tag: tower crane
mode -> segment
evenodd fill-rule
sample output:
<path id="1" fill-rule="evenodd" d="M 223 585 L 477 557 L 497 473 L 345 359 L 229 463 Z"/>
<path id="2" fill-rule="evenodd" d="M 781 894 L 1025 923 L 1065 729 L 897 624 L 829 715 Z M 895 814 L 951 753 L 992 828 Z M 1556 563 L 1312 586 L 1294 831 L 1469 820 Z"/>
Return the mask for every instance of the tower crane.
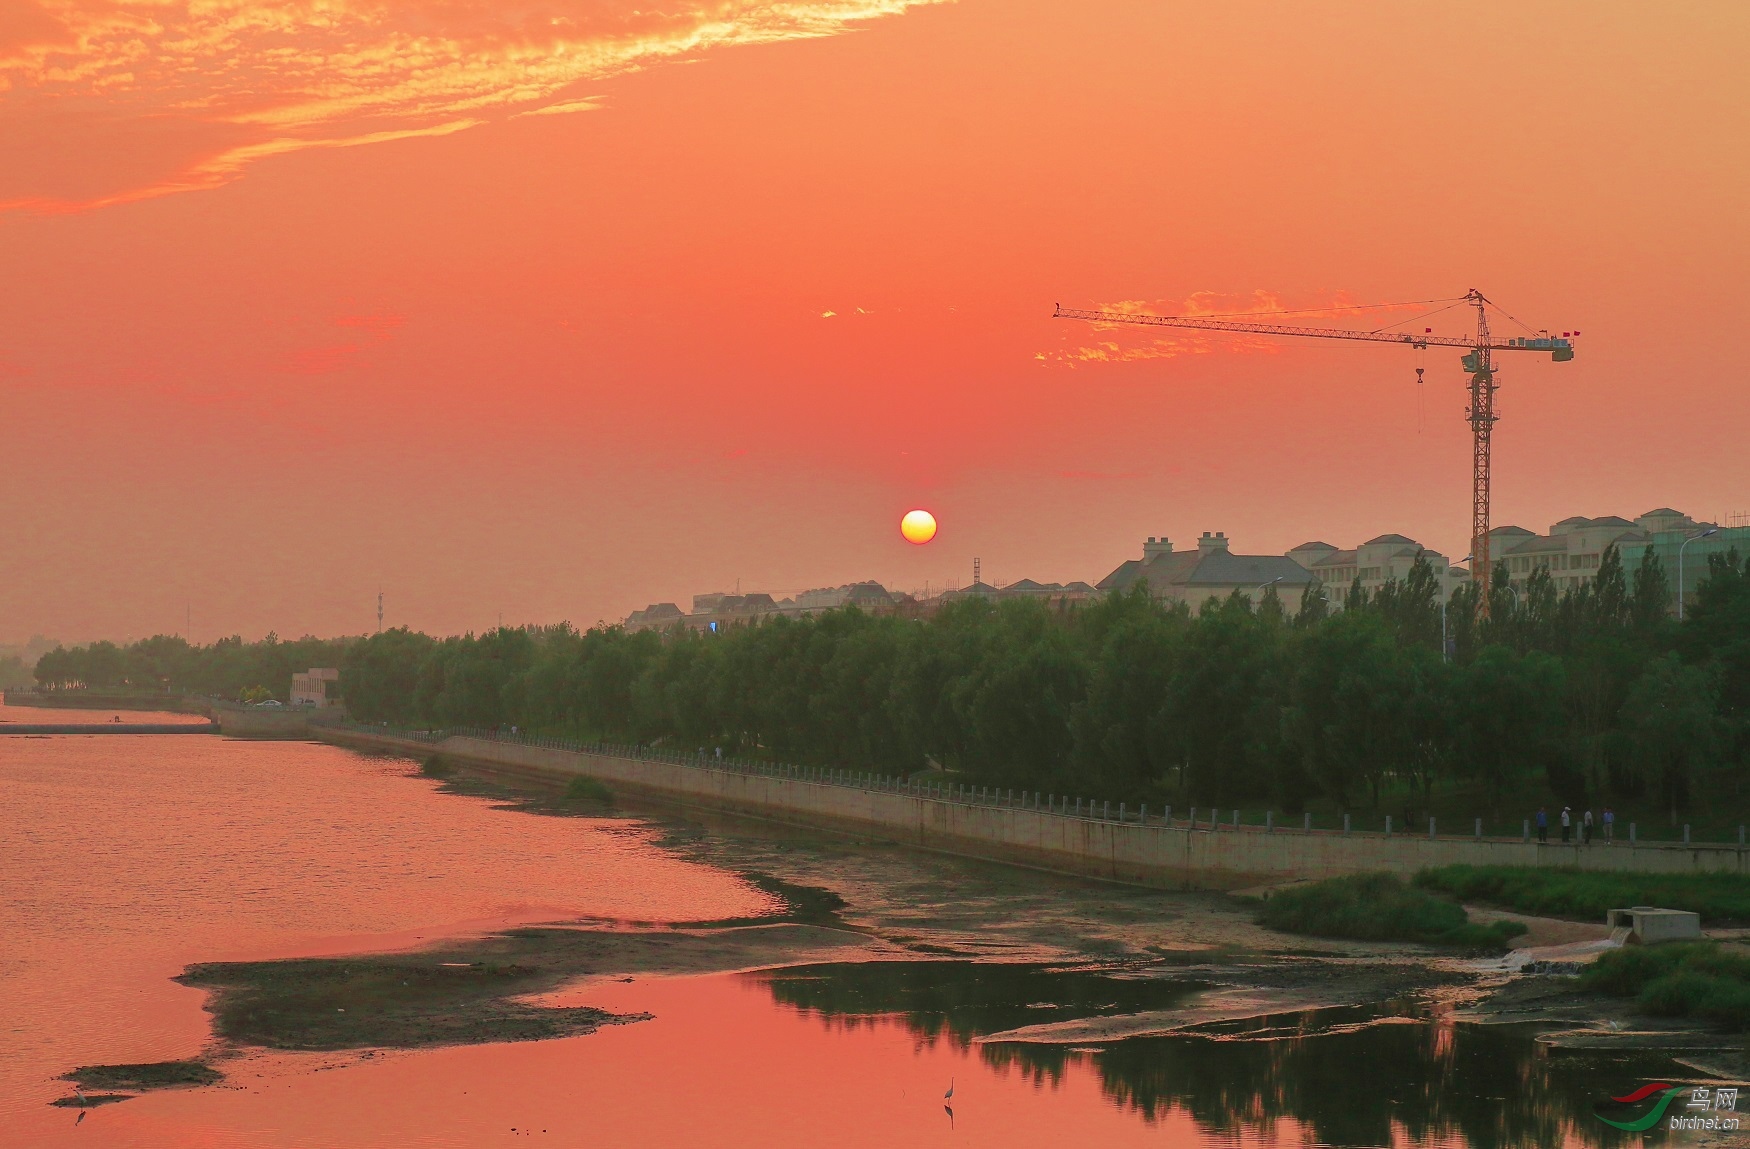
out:
<path id="1" fill-rule="evenodd" d="M 1490 457 L 1492 429 L 1498 418 L 1494 411 L 1494 396 L 1498 387 L 1492 357 L 1495 352 L 1541 351 L 1550 353 L 1553 361 L 1564 362 L 1574 359 L 1573 331 L 1552 337 L 1547 331 L 1499 341 L 1491 333 L 1487 311 L 1490 300 L 1474 288 L 1458 299 L 1427 301 L 1472 305 L 1476 312 L 1476 335 L 1456 337 L 1433 335 L 1431 327 L 1418 335 L 1379 329 L 1368 331 L 1274 324 L 1217 315 L 1170 316 L 1055 307 L 1054 317 L 1102 323 L 1138 325 L 1253 334 L 1389 343 L 1421 350 L 1431 345 L 1468 348 L 1460 363 L 1470 377 L 1467 417 L 1473 436 L 1472 572 L 1478 590 L 1476 608 L 1478 618 L 1488 618 L 1492 575 L 1490 560 Z M 1417 367 L 1418 382 L 1423 370 Z"/>

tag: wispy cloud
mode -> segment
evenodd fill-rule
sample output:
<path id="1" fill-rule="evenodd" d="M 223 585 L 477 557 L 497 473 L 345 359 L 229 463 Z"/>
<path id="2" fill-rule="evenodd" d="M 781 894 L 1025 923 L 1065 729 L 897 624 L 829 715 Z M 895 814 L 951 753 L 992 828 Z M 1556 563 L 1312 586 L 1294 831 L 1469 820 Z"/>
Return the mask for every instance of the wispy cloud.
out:
<path id="1" fill-rule="evenodd" d="M 565 93 L 570 86 L 718 48 L 829 35 L 936 0 L 683 0 L 670 4 L 621 0 L 0 0 L 0 209 L 78 210 L 223 184 L 260 158 L 307 148 L 349 146 L 458 131 L 498 117 L 589 111 L 596 103 Z"/>
<path id="2" fill-rule="evenodd" d="M 369 346 L 388 341 L 405 322 L 405 316 L 394 314 L 344 315 L 332 320 L 332 326 L 362 332 L 364 339 L 354 338 L 342 343 L 327 343 L 292 350 L 286 355 L 282 368 L 286 373 L 305 375 L 326 375 L 340 370 L 348 365 Z"/>
<path id="3" fill-rule="evenodd" d="M 1426 304 L 1363 304 L 1346 291 L 1328 292 L 1286 303 L 1281 293 L 1260 289 L 1240 294 L 1199 291 L 1182 300 L 1122 300 L 1094 305 L 1092 309 L 1122 315 L 1162 315 L 1196 317 L 1225 317 L 1271 321 L 1270 316 L 1280 316 L 1283 323 L 1316 326 L 1326 321 L 1399 312 L 1426 311 Z M 1193 329 L 1175 329 L 1171 335 L 1160 334 L 1161 328 L 1113 322 L 1095 322 L 1082 328 L 1108 337 L 1087 343 L 1067 334 L 1061 347 L 1035 353 L 1034 359 L 1040 363 L 1073 366 L 1084 364 L 1124 363 L 1212 354 L 1278 354 L 1283 346 L 1281 339 L 1252 334 L 1203 333 Z"/>

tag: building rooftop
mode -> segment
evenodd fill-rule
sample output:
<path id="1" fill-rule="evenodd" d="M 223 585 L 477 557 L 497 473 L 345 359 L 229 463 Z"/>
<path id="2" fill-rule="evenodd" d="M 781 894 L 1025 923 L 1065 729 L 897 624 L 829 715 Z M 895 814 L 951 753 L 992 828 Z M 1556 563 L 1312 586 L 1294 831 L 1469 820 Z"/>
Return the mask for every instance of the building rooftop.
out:
<path id="1" fill-rule="evenodd" d="M 1285 556 L 1257 556 L 1215 552 L 1204 556 L 1181 582 L 1190 585 L 1267 584 L 1277 582 L 1291 586 L 1305 586 L 1315 579 L 1306 568 Z"/>

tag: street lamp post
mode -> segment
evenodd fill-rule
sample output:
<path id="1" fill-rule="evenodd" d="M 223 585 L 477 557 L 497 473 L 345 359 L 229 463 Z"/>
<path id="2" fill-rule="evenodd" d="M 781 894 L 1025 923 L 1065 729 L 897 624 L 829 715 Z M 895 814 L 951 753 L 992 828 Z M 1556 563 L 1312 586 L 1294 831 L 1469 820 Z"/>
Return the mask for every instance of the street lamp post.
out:
<path id="1" fill-rule="evenodd" d="M 1677 601 L 1677 616 L 1679 621 L 1683 621 L 1685 609 L 1684 551 L 1688 544 L 1698 539 L 1707 537 L 1717 533 L 1717 528 L 1709 528 L 1687 538 L 1680 544 L 1679 551 Z"/>
<path id="2" fill-rule="evenodd" d="M 1514 614 L 1517 621 L 1522 623 L 1523 607 L 1523 599 L 1519 591 L 1510 580 L 1502 584 L 1513 595 L 1515 602 Z"/>

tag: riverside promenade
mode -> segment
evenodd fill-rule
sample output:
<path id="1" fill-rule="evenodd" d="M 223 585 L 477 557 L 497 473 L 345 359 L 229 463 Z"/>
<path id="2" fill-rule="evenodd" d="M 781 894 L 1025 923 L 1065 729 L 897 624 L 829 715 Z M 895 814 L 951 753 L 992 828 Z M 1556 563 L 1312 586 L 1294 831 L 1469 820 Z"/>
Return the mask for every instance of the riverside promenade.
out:
<path id="1" fill-rule="evenodd" d="M 1750 852 L 1738 845 L 1652 843 L 1580 846 L 1463 836 L 1225 825 L 1191 821 L 1049 795 L 947 785 L 847 771 L 697 757 L 481 731 L 399 731 L 342 724 L 310 731 L 321 741 L 363 750 L 445 760 L 540 781 L 563 782 L 582 775 L 629 794 L 784 823 L 840 831 L 933 851 L 1118 882 L 1168 889 L 1234 889 L 1282 881 L 1381 871 L 1408 875 L 1426 867 L 1456 864 L 1528 866 L 1655 873 L 1748 872 Z"/>

